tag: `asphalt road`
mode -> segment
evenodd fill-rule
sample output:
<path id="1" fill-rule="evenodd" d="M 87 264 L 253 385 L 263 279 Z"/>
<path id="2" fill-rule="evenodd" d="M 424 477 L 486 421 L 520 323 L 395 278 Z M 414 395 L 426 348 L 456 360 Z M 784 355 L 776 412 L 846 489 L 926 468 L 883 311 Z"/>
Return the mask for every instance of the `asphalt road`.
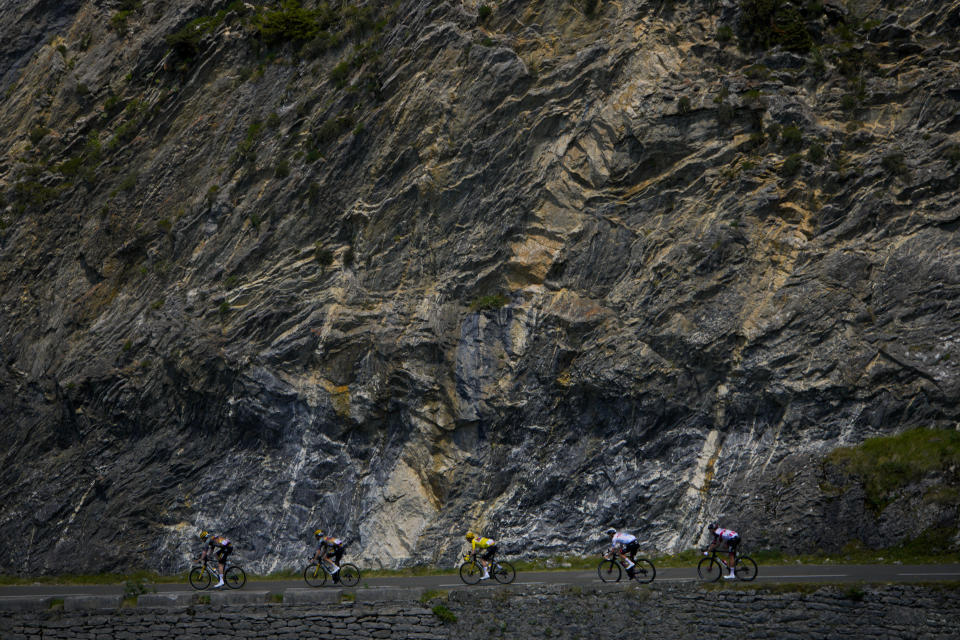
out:
<path id="1" fill-rule="evenodd" d="M 960 564 L 942 565 L 816 565 L 760 566 L 756 583 L 841 583 L 846 582 L 887 583 L 902 583 L 960 581 Z M 23 596 L 49 596 L 122 594 L 123 584 L 108 585 L 32 585 L 0 587 L 0 597 Z M 356 588 L 396 587 L 446 589 L 465 586 L 455 574 L 443 575 L 404 577 L 362 577 Z M 519 572 L 514 585 L 551 584 L 587 585 L 601 583 L 596 571 L 576 570 L 566 571 Z M 692 582 L 698 580 L 696 568 L 692 566 L 683 568 L 668 568 L 658 569 L 655 583 L 669 583 Z M 250 580 L 244 588 L 278 593 L 291 588 L 307 588 L 303 580 Z M 188 583 L 155 584 L 156 592 L 192 591 Z M 499 586 L 491 580 L 472 588 L 495 588 Z"/>

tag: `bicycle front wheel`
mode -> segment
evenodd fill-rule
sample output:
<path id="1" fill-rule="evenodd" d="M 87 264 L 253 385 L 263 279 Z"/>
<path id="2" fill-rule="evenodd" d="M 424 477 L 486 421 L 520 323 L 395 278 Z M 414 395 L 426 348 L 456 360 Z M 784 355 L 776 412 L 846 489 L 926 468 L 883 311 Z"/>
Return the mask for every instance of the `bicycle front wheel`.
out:
<path id="1" fill-rule="evenodd" d="M 741 556 L 738 560 L 735 570 L 735 574 L 738 579 L 745 581 L 752 581 L 757 577 L 758 567 L 755 561 L 748 556 Z"/>
<path id="2" fill-rule="evenodd" d="M 224 581 L 227 587 L 233 589 L 238 589 L 244 586 L 246 581 L 246 576 L 244 570 L 238 566 L 232 566 L 226 569 L 224 577 Z"/>
<path id="3" fill-rule="evenodd" d="M 598 567 L 598 575 L 603 582 L 620 582 L 622 570 L 620 564 L 611 559 L 606 559 L 601 561 Z"/>
<path id="4" fill-rule="evenodd" d="M 304 569 L 303 574 L 305 580 L 308 585 L 312 587 L 321 587 L 327 580 L 327 573 L 320 563 L 311 563 Z"/>
<path id="5" fill-rule="evenodd" d="M 652 582 L 656 576 L 656 570 L 653 564 L 649 559 L 643 558 L 636 558 L 633 570 L 635 580 L 640 583 L 645 584 Z"/>
<path id="6" fill-rule="evenodd" d="M 722 573 L 722 566 L 715 558 L 709 557 L 700 560 L 697 568 L 700 579 L 707 582 L 713 582 L 719 580 Z"/>
<path id="7" fill-rule="evenodd" d="M 480 580 L 483 574 L 482 568 L 475 561 L 466 561 L 461 566 L 459 572 L 461 579 L 465 584 L 472 585 L 477 584 Z"/>
<path id="8" fill-rule="evenodd" d="M 201 590 L 205 589 L 210 586 L 211 581 L 210 572 L 205 570 L 200 566 L 196 566 L 191 569 L 189 576 L 189 583 L 194 589 Z"/>
<path id="9" fill-rule="evenodd" d="M 357 584 L 360 579 L 360 571 L 354 564 L 346 563 L 341 565 L 338 573 L 340 577 L 340 583 L 346 587 L 351 587 Z"/>
<path id="10" fill-rule="evenodd" d="M 496 563 L 491 572 L 492 575 L 496 581 L 502 584 L 509 584 L 513 582 L 516 576 L 515 568 L 509 562 L 501 561 Z"/>

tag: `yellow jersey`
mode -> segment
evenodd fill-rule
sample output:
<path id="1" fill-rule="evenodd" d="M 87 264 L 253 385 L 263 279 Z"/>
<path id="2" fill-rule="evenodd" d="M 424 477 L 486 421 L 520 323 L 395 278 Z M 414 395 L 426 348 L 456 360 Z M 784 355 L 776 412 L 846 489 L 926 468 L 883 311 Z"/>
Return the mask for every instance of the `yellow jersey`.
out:
<path id="1" fill-rule="evenodd" d="M 478 537 L 471 540 L 472 550 L 475 551 L 478 549 L 486 549 L 496 544 L 494 540 L 484 537 Z"/>

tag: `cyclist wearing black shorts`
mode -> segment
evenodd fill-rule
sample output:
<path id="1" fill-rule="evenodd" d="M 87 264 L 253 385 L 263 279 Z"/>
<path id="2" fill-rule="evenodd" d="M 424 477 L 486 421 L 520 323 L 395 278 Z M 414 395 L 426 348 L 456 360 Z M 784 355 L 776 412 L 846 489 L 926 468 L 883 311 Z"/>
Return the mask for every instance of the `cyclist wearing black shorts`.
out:
<path id="1" fill-rule="evenodd" d="M 707 528 L 707 532 L 712 535 L 712 541 L 703 555 L 707 555 L 719 545 L 724 543 L 729 553 L 729 574 L 723 578 L 728 579 L 735 579 L 735 555 L 741 541 L 739 534 L 735 531 L 719 527 L 719 523 L 710 523 Z"/>
<path id="2" fill-rule="evenodd" d="M 313 561 L 317 563 L 321 558 L 333 567 L 330 573 L 335 584 L 340 582 L 339 569 L 339 565 L 344 554 L 346 545 L 342 539 L 331 536 L 323 536 L 323 530 L 317 529 L 314 533 L 317 543 L 317 547 Z"/>
<path id="3" fill-rule="evenodd" d="M 477 556 L 484 574 L 479 579 L 484 580 L 490 578 L 489 571 L 489 567 L 497 552 L 497 548 L 496 541 L 486 537 L 480 536 L 469 530 L 465 535 L 465 539 L 471 543 L 471 553 L 477 554 L 478 551 L 483 551 Z"/>
<path id="4" fill-rule="evenodd" d="M 614 528 L 611 527 L 603 532 L 611 538 L 611 552 L 626 561 L 626 570 L 629 577 L 633 579 L 635 570 L 635 556 L 639 549 L 640 545 L 639 541 L 634 535 L 624 532 L 619 532 Z"/>
<path id="5" fill-rule="evenodd" d="M 231 541 L 227 538 L 219 535 L 212 536 L 204 530 L 199 533 L 200 540 L 207 540 L 207 545 L 200 554 L 199 562 L 202 563 L 209 557 L 211 553 L 215 553 L 217 558 L 219 571 L 219 581 L 213 588 L 221 588 L 224 584 L 224 575 L 226 562 L 233 549 Z"/>

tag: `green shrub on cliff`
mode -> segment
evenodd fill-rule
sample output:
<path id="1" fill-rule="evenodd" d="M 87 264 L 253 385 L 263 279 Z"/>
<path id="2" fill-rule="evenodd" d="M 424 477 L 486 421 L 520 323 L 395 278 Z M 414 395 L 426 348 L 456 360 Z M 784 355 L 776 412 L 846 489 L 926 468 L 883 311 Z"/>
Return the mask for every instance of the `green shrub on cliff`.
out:
<path id="1" fill-rule="evenodd" d="M 868 501 L 879 509 L 885 505 L 893 492 L 911 483 L 918 481 L 928 474 L 947 471 L 960 464 L 960 431 L 918 428 L 906 431 L 897 435 L 868 439 L 858 446 L 835 449 L 826 460 L 862 481 Z"/>
<path id="2" fill-rule="evenodd" d="M 470 310 L 475 312 L 489 310 L 495 310 L 501 308 L 506 305 L 509 301 L 507 297 L 501 294 L 494 294 L 479 297 L 472 301 L 469 306 Z"/>

